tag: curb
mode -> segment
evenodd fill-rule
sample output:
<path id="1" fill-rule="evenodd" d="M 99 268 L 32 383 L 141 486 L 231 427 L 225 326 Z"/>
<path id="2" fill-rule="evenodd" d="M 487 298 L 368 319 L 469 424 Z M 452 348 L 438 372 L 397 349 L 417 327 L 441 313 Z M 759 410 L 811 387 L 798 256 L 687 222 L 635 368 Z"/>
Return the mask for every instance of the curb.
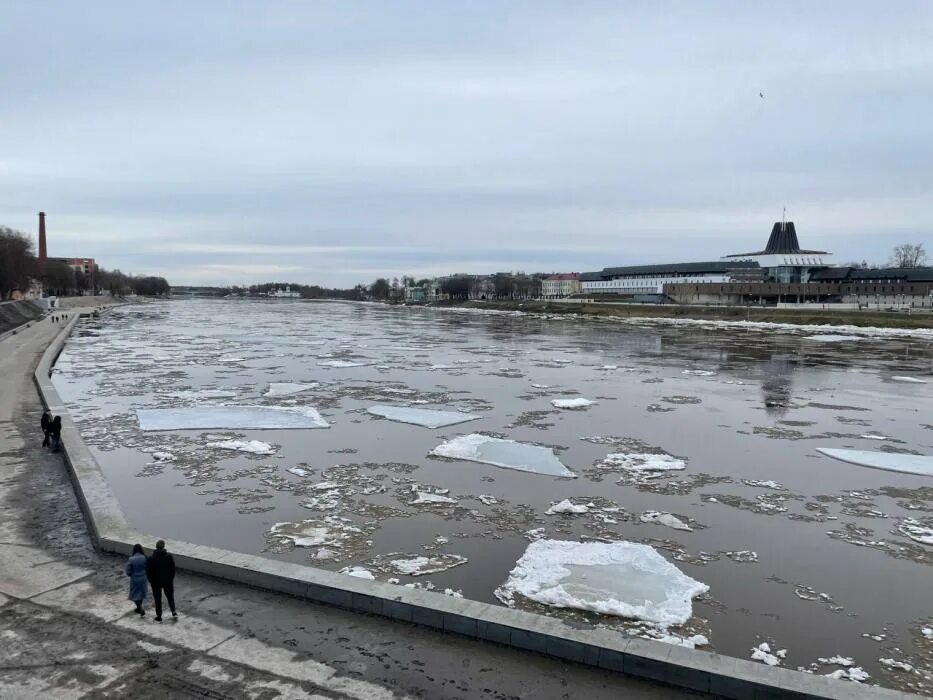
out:
<path id="1" fill-rule="evenodd" d="M 354 611 L 386 617 L 573 662 L 735 700 L 791 699 L 796 700 L 845 700 L 855 697 L 871 700 L 908 700 L 919 696 L 879 687 L 860 685 L 714 653 L 625 636 L 604 629 L 577 629 L 558 619 L 491 604 L 351 577 L 325 570 L 192 543 L 173 541 L 172 552 L 179 569 L 285 594 Z M 64 453 L 73 485 L 95 546 L 104 553 L 128 555 L 136 542 L 151 542 L 158 538 L 132 529 L 90 450 L 86 446 L 51 381 L 51 369 L 82 314 L 76 314 L 43 353 L 33 376 L 43 403 L 62 419 Z"/>

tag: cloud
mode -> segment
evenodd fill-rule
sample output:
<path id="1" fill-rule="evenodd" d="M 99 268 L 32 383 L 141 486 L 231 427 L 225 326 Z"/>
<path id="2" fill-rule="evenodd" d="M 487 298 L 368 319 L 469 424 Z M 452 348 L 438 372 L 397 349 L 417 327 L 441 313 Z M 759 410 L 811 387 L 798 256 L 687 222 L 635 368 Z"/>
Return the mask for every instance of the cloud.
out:
<path id="1" fill-rule="evenodd" d="M 493 7 L 465 3 L 262 3 L 168 3 L 146 8 L 22 4 L 6 9 L 1 30 L 11 68 L 0 74 L 0 223 L 34 232 L 36 210 L 49 212 L 50 249 L 95 257 L 105 266 L 206 283 L 253 281 L 278 273 L 296 281 L 349 285 L 370 277 L 420 271 L 580 270 L 627 263 L 711 258 L 761 245 L 785 205 L 805 245 L 831 249 L 841 258 L 881 260 L 903 240 L 928 239 L 933 197 L 933 132 L 924 116 L 933 112 L 933 46 L 928 35 L 933 8 L 924 2 L 758 5 L 672 3 L 668 6 L 522 2 Z"/>

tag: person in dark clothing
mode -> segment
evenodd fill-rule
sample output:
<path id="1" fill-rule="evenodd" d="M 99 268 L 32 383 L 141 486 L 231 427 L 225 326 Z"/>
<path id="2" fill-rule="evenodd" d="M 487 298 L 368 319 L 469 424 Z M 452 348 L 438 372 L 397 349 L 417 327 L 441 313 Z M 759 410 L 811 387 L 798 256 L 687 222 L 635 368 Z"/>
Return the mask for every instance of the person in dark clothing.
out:
<path id="1" fill-rule="evenodd" d="M 44 435 L 44 439 L 42 443 L 43 448 L 50 445 L 50 431 L 52 423 L 52 416 L 50 411 L 47 407 L 43 412 L 41 420 L 41 427 Z"/>
<path id="2" fill-rule="evenodd" d="M 146 572 L 147 566 L 147 560 L 140 544 L 135 544 L 132 551 L 132 554 L 128 560 L 125 569 L 125 573 L 130 580 L 129 585 L 129 593 L 128 597 L 135 605 L 135 612 L 141 617 L 145 616 L 145 611 L 142 606 L 143 601 L 147 595 Z"/>
<path id="3" fill-rule="evenodd" d="M 175 564 L 172 555 L 166 551 L 164 540 L 159 540 L 156 544 L 156 549 L 148 559 L 146 565 L 146 574 L 152 589 L 156 612 L 155 621 L 162 622 L 162 593 L 164 593 L 173 618 L 177 618 L 174 596 L 174 588 Z"/>
<path id="4" fill-rule="evenodd" d="M 55 416 L 51 423 L 50 430 L 51 445 L 53 452 L 59 452 L 61 445 L 61 434 L 62 428 L 60 416 Z"/>

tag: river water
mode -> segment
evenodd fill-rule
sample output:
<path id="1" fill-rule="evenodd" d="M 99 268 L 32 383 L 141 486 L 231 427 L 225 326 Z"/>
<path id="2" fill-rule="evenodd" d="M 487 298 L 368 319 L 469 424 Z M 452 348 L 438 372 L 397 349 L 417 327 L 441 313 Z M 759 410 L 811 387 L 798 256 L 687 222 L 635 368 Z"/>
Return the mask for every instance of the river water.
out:
<path id="1" fill-rule="evenodd" d="M 745 658 L 762 642 L 787 652 L 780 664 L 823 674 L 852 667 L 818 660 L 844 656 L 870 674 L 870 682 L 930 693 L 931 686 L 933 606 L 933 546 L 910 537 L 906 526 L 933 528 L 933 483 L 930 478 L 861 467 L 821 456 L 817 446 L 933 454 L 933 354 L 929 337 L 808 338 L 826 332 L 545 317 L 334 302 L 189 300 L 120 307 L 99 321 L 82 321 L 57 362 L 54 381 L 134 526 L 145 532 L 333 569 L 356 566 L 385 581 L 425 586 L 490 603 L 531 539 L 648 543 L 685 573 L 710 587 L 693 602 L 693 618 L 670 634 L 708 637 L 705 648 Z M 213 405 L 316 407 L 330 429 L 141 431 L 135 410 Z M 471 432 L 549 447 L 578 478 L 561 478 L 428 455 L 441 442 Z M 436 429 L 390 421 L 366 412 L 374 404 L 467 411 L 480 419 Z M 684 460 L 687 468 L 651 478 L 604 466 L 607 453 L 664 453 Z M 618 618 L 545 607 L 518 596 L 516 606 L 656 638 L 659 630 Z M 227 450 L 209 443 L 253 439 L 271 444 L 270 455 Z M 400 572 L 397 562 L 425 556 L 437 572 L 414 577 Z M 587 513 L 547 515 L 548 506 L 565 499 L 587 506 Z M 317 383 L 297 394 L 267 396 L 270 383 Z M 642 519 L 651 511 L 673 514 L 689 531 Z M 556 409 L 550 400 L 583 397 L 595 403 L 579 410 Z M 446 496 L 437 503 L 412 504 L 417 492 Z M 306 547 L 275 534 L 301 529 Z M 906 376 L 929 381 L 925 384 L 892 379 Z"/>

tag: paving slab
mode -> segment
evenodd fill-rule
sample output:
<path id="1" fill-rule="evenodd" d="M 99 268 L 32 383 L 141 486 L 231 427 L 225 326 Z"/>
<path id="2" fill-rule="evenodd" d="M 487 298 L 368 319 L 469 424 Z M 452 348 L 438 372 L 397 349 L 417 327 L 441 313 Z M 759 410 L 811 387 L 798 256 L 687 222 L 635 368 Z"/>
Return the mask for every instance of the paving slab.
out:
<path id="1" fill-rule="evenodd" d="M 71 565 L 54 559 L 36 548 L 17 545 L 0 544 L 0 592 L 15 598 L 29 598 L 77 580 L 91 574 L 89 570 Z"/>
<path id="2" fill-rule="evenodd" d="M 225 627 L 219 626 L 196 617 L 181 616 L 178 618 L 164 617 L 161 623 L 155 621 L 152 606 L 144 603 L 144 607 L 148 607 L 146 616 L 142 618 L 135 614 L 117 620 L 114 624 L 127 630 L 189 649 L 203 651 L 218 645 L 234 636 L 235 632 Z"/>
<path id="3" fill-rule="evenodd" d="M 79 614 L 89 614 L 106 622 L 111 622 L 131 614 L 133 605 L 127 598 L 127 590 L 114 590 L 108 591 L 89 581 L 81 581 L 31 598 L 35 603 Z"/>

